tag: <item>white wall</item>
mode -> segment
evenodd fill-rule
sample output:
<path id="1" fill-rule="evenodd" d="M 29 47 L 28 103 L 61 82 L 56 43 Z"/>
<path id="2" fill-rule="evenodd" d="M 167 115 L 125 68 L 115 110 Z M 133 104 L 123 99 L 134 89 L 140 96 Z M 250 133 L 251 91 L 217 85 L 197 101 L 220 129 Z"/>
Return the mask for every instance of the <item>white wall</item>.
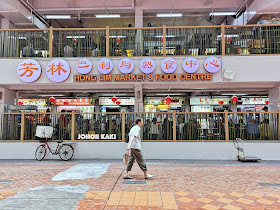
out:
<path id="1" fill-rule="evenodd" d="M 210 160 L 235 160 L 237 152 L 232 142 L 175 142 L 143 142 L 142 145 L 143 154 L 146 159 L 187 159 Z M 75 153 L 73 159 L 121 159 L 126 147 L 126 143 L 120 142 L 78 142 L 74 144 Z M 0 152 L 0 159 L 35 159 L 35 151 L 39 143 L 29 143 L 25 142 L 21 143 L 15 142 L 9 143 L 1 143 Z M 280 160 L 280 143 L 245 143 L 245 155 L 252 156 L 256 156 L 264 160 Z M 59 159 L 59 157 L 49 154 L 48 159 L 53 158 Z M 56 147 L 56 143 L 49 143 L 54 148 Z"/>

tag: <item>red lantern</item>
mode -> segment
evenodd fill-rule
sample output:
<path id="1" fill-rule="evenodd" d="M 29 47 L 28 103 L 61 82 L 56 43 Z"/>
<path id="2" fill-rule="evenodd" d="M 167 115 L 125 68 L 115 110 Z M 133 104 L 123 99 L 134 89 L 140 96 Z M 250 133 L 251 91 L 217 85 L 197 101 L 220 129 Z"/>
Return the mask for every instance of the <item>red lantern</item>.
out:
<path id="1" fill-rule="evenodd" d="M 120 101 L 116 101 L 116 104 L 119 105 L 122 103 Z"/>
<path id="2" fill-rule="evenodd" d="M 265 104 L 268 105 L 269 104 L 269 100 L 265 100 Z"/>
<path id="3" fill-rule="evenodd" d="M 117 100 L 117 97 L 115 96 L 114 95 L 111 99 L 114 104 Z"/>
<path id="4" fill-rule="evenodd" d="M 238 97 L 237 96 L 232 96 L 231 99 L 233 102 L 235 107 L 236 101 L 237 103 Z"/>
<path id="5" fill-rule="evenodd" d="M 165 99 L 166 101 L 170 101 L 171 103 L 171 97 L 168 95 Z"/>
<path id="6" fill-rule="evenodd" d="M 68 101 L 64 101 L 64 105 L 69 105 L 69 102 Z"/>
<path id="7" fill-rule="evenodd" d="M 119 44 L 121 40 L 119 38 L 115 38 L 117 39 L 115 40 L 117 44 Z"/>
<path id="8" fill-rule="evenodd" d="M 225 101 L 221 100 L 218 102 L 220 105 L 221 106 L 223 106 L 224 102 Z"/>
<path id="9" fill-rule="evenodd" d="M 23 105 L 23 102 L 21 101 L 18 102 L 19 105 Z"/>
<path id="10" fill-rule="evenodd" d="M 230 43 L 232 39 L 231 38 L 227 38 L 227 42 Z"/>
<path id="11" fill-rule="evenodd" d="M 163 42 L 163 38 L 162 37 L 161 42 Z"/>
<path id="12" fill-rule="evenodd" d="M 166 104 L 169 105 L 171 104 L 171 101 L 166 101 Z"/>
<path id="13" fill-rule="evenodd" d="M 78 40 L 77 39 L 73 39 L 73 44 L 75 44 L 75 46 L 78 42 Z"/>
<path id="14" fill-rule="evenodd" d="M 50 97 L 49 100 L 51 103 L 52 104 L 54 104 L 56 100 L 54 97 Z"/>

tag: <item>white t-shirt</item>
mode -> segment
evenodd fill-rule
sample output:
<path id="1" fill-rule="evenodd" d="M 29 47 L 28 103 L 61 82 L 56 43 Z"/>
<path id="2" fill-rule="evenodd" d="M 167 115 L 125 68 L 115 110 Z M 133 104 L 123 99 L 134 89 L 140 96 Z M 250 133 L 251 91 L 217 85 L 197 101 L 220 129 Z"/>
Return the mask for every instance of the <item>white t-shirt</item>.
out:
<path id="1" fill-rule="evenodd" d="M 128 148 L 134 136 L 137 138 L 134 138 L 134 139 L 131 146 L 132 149 L 137 149 L 141 150 L 141 141 L 140 132 L 141 128 L 137 125 L 136 125 L 132 127 L 129 133 L 129 137 Z"/>

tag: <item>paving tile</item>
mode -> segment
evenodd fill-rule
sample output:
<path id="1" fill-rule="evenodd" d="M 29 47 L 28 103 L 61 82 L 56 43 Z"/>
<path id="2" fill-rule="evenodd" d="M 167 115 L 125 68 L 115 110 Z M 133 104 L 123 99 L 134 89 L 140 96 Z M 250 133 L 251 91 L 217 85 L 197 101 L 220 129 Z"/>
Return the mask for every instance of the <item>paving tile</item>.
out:
<path id="1" fill-rule="evenodd" d="M 249 204 L 253 203 L 255 201 L 243 198 L 239 198 L 237 201 L 242 203 Z"/>
<path id="2" fill-rule="evenodd" d="M 233 202 L 233 200 L 224 198 L 221 198 L 217 199 L 217 201 L 229 204 L 229 203 Z"/>
<path id="3" fill-rule="evenodd" d="M 247 195 L 254 197 L 261 198 L 264 196 L 261 194 L 255 193 L 251 193 Z"/>
<path id="4" fill-rule="evenodd" d="M 222 197 L 226 195 L 225 193 L 215 192 L 211 194 L 217 196 Z"/>
<path id="5" fill-rule="evenodd" d="M 196 200 L 206 203 L 209 203 L 213 201 L 212 199 L 204 198 L 200 198 Z"/>
<path id="6" fill-rule="evenodd" d="M 201 207 L 204 209 L 211 210 L 215 210 L 219 209 L 219 207 L 209 204 L 207 204 Z"/>
<path id="7" fill-rule="evenodd" d="M 241 210 L 242 208 L 236 206 L 230 205 L 226 205 L 228 206 L 224 206 L 223 209 L 232 210 Z"/>
<path id="8" fill-rule="evenodd" d="M 188 203 L 193 201 L 193 199 L 185 197 L 183 197 L 176 200 L 181 201 L 185 203 Z"/>
<path id="9" fill-rule="evenodd" d="M 270 205 L 274 203 L 275 202 L 270 200 L 264 199 L 260 199 L 256 201 L 259 203 Z"/>

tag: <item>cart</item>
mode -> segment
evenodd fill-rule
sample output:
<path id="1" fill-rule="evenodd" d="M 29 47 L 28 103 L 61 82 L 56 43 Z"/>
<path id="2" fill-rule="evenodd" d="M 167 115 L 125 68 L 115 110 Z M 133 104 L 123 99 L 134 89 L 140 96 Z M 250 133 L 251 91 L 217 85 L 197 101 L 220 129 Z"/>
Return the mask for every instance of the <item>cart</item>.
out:
<path id="1" fill-rule="evenodd" d="M 256 162 L 262 159 L 260 159 L 260 158 L 252 156 L 245 156 L 244 149 L 245 151 L 244 146 L 244 144 L 242 140 L 243 139 L 237 138 L 234 140 L 233 141 L 234 145 L 238 152 L 237 157 L 238 161 L 243 162 Z M 239 152 L 242 153 L 242 156 L 240 156 Z"/>

